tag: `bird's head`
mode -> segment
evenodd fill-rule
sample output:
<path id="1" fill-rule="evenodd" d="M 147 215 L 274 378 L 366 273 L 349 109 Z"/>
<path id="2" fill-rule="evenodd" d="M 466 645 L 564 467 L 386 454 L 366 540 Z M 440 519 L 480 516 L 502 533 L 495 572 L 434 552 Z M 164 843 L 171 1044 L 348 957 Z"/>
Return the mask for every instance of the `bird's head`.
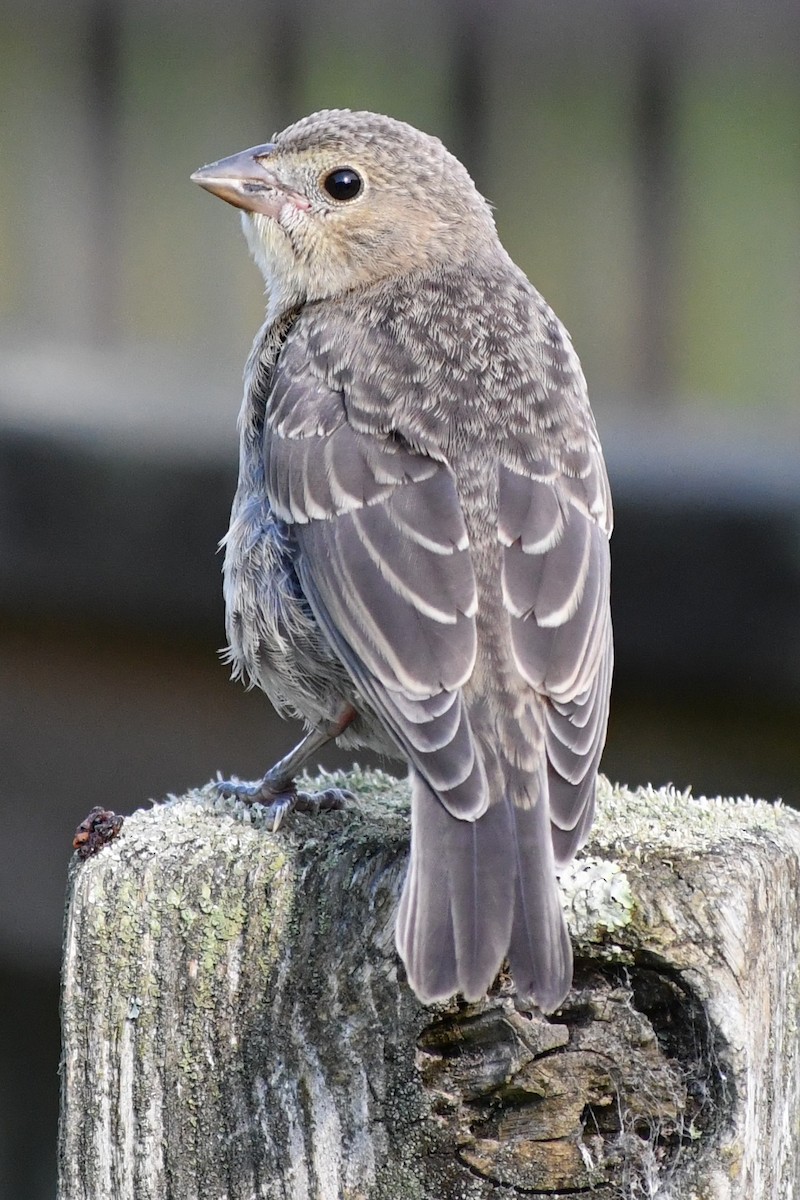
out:
<path id="1" fill-rule="evenodd" d="M 273 313 L 306 301 L 325 298 L 411 272 L 466 261 L 497 246 L 491 211 L 460 162 L 436 139 L 398 120 L 367 112 L 328 109 L 305 118 L 275 136 L 273 140 L 201 168 L 192 175 L 193 181 L 241 210 L 244 232 L 254 257 L 264 275 Z"/>

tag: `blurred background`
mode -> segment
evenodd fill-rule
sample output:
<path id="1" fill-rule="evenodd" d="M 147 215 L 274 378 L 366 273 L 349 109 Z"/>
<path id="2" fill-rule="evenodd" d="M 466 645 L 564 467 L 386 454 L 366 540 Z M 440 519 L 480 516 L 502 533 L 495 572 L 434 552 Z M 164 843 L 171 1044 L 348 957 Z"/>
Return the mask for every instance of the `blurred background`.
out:
<path id="1" fill-rule="evenodd" d="M 215 653 L 223 640 L 217 541 L 224 532 L 236 474 L 236 424 L 242 364 L 262 314 L 261 279 L 247 255 L 236 214 L 187 181 L 195 167 L 261 141 L 300 115 L 321 107 L 374 107 L 437 133 L 465 162 L 494 205 L 502 240 L 569 327 L 586 369 L 615 494 L 614 601 L 618 664 L 605 771 L 622 782 L 691 785 L 695 791 L 799 800 L 800 763 L 800 10 L 794 0 L 617 0 L 395 0 L 390 6 L 364 0 L 134 0 L 1 0 L 0 37 L 0 809 L 7 844 L 0 879 L 0 1197 L 49 1200 L 54 1196 L 58 1045 L 58 972 L 64 886 L 73 828 L 95 803 L 124 812 L 222 772 L 254 777 L 293 742 L 294 731 L 275 720 L 264 697 L 231 684 Z"/>

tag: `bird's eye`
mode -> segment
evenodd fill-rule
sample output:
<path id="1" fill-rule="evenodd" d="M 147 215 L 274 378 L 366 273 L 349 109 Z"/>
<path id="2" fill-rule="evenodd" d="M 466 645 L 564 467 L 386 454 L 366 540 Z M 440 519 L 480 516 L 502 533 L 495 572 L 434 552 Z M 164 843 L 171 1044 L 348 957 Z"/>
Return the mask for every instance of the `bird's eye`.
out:
<path id="1" fill-rule="evenodd" d="M 343 167 L 332 171 L 325 176 L 322 181 L 322 186 L 331 198 L 338 201 L 350 201 L 359 195 L 363 188 L 363 183 L 360 175 L 350 167 Z"/>

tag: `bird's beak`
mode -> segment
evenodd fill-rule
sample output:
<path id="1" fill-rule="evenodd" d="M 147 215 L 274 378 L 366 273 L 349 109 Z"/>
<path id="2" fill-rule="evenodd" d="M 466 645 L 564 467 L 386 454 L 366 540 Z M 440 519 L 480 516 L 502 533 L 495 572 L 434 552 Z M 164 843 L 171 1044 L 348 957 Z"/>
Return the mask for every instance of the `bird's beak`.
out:
<path id="1" fill-rule="evenodd" d="M 269 159 L 275 148 L 273 144 L 264 144 L 246 150 L 203 167 L 193 173 L 190 178 L 205 189 L 234 206 L 249 212 L 258 213 L 277 218 L 287 202 L 297 208 L 308 210 L 310 206 L 308 199 L 286 187 L 269 164 Z"/>

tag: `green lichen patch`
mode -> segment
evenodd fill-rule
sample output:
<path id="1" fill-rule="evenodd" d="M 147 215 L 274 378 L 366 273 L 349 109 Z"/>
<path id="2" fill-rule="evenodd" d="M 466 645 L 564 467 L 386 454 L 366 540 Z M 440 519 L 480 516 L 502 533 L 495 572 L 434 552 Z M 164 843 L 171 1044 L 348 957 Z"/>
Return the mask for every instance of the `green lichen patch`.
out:
<path id="1" fill-rule="evenodd" d="M 778 803 L 770 803 L 745 796 L 735 799 L 696 797 L 687 789 L 680 791 L 670 785 L 657 788 L 649 784 L 635 789 L 622 784 L 612 784 L 602 775 L 598 779 L 597 816 L 589 846 L 598 851 L 624 851 L 635 856 L 640 853 L 659 854 L 667 850 L 677 850 L 690 854 L 734 841 L 753 842 L 781 832 L 788 822 L 797 822 L 800 829 L 800 816 Z"/>
<path id="2" fill-rule="evenodd" d="M 560 878 L 563 898 L 572 934 L 590 942 L 597 942 L 624 929 L 631 923 L 635 902 L 630 880 L 627 874 L 617 862 L 582 853 L 563 871 Z"/>

